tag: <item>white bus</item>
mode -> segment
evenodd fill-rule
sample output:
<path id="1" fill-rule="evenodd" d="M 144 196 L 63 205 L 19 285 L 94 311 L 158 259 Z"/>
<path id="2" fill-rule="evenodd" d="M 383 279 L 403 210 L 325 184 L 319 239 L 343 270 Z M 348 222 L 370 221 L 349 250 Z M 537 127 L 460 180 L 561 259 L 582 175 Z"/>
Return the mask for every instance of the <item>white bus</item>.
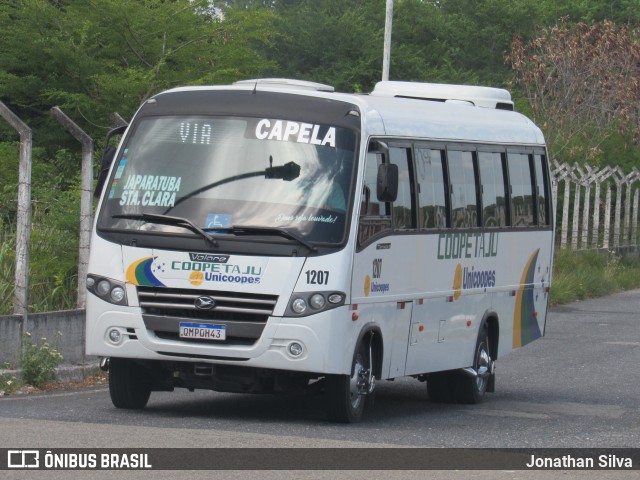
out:
<path id="1" fill-rule="evenodd" d="M 544 335 L 553 250 L 553 226 L 549 170 L 543 134 L 530 120 L 515 112 L 508 91 L 493 88 L 381 81 L 370 95 L 342 94 L 323 84 L 282 79 L 260 79 L 224 86 L 177 88 L 154 96 L 143 104 L 123 133 L 117 152 L 105 155 L 97 192 L 102 194 L 92 238 L 88 279 L 86 351 L 105 358 L 112 402 L 118 408 L 143 409 L 153 391 L 170 391 L 177 387 L 253 393 L 316 391 L 325 395 L 328 415 L 332 421 L 349 422 L 360 420 L 366 405 L 372 405 L 377 381 L 409 376 L 425 383 L 433 401 L 475 403 L 494 390 L 496 359 Z"/>

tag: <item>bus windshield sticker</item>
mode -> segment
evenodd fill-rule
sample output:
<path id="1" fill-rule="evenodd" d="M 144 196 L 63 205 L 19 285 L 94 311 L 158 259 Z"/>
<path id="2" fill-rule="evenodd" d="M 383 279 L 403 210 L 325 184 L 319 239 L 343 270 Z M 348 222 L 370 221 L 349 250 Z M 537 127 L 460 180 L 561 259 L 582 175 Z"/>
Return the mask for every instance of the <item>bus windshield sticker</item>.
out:
<path id="1" fill-rule="evenodd" d="M 182 177 L 152 175 L 128 175 L 122 192 L 119 204 L 122 206 L 128 205 L 139 206 L 153 206 L 174 207 L 176 199 L 176 194 L 180 189 Z"/>
<path id="2" fill-rule="evenodd" d="M 304 214 L 296 215 L 290 215 L 281 213 L 275 218 L 275 222 L 282 223 L 282 222 L 291 223 L 311 222 L 318 223 L 328 223 L 333 224 L 337 222 L 338 216 L 336 215 L 308 215 Z"/>
<path id="3" fill-rule="evenodd" d="M 127 162 L 127 159 L 123 157 L 120 161 L 115 174 L 115 178 L 116 180 L 121 178 L 123 174 L 123 172 Z M 126 156 L 126 152 L 125 150 L 125 154 Z"/>
<path id="4" fill-rule="evenodd" d="M 248 122 L 246 133 L 247 138 L 262 140 L 270 140 L 310 144 L 320 146 L 325 146 L 336 147 L 336 127 L 307 123 L 283 120 L 261 119 L 255 124 Z"/>
<path id="5" fill-rule="evenodd" d="M 218 228 L 227 228 L 232 226 L 232 215 L 215 213 L 211 213 L 207 215 L 205 224 L 205 228 L 209 229 Z"/>

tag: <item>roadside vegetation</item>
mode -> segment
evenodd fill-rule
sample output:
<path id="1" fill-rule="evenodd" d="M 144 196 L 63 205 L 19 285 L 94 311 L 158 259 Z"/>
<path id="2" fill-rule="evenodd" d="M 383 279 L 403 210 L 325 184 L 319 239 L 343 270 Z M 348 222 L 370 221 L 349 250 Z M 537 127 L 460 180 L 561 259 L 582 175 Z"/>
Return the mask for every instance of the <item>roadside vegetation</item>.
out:
<path id="1" fill-rule="evenodd" d="M 606 295 L 625 290 L 640 288 L 640 256 L 630 256 L 624 257 L 616 256 L 614 252 L 607 252 L 560 250 L 556 250 L 554 258 L 552 285 L 550 295 L 550 305 L 566 304 L 578 300 Z"/>
<path id="2" fill-rule="evenodd" d="M 12 393 L 26 387 L 30 387 L 36 389 L 40 389 L 55 381 L 56 377 L 56 369 L 63 359 L 63 357 L 57 349 L 57 343 L 62 334 L 58 331 L 51 345 L 45 337 L 34 341 L 31 334 L 26 332 L 22 340 L 22 352 L 20 362 L 20 376 L 16 377 L 13 373 L 7 373 L 0 372 L 0 396 Z M 12 372 L 11 365 L 5 364 L 3 369 Z"/>

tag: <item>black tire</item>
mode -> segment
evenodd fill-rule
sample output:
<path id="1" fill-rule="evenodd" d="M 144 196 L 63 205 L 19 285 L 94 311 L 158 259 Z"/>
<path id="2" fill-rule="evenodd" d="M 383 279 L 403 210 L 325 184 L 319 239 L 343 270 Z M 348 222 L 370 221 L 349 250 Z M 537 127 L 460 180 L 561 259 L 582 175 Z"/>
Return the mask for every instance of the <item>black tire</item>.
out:
<path id="1" fill-rule="evenodd" d="M 143 409 L 146 405 L 150 397 L 151 389 L 144 374 L 145 370 L 142 366 L 132 360 L 119 358 L 111 358 L 109 362 L 109 389 L 112 402 L 115 407 L 125 409 Z"/>
<path id="2" fill-rule="evenodd" d="M 364 411 L 373 407 L 375 391 L 368 394 L 359 393 L 358 384 L 359 376 L 361 372 L 370 368 L 368 350 L 361 344 L 354 356 L 351 371 L 351 375 L 327 375 L 325 382 L 325 391 L 326 407 L 329 420 L 341 423 L 352 423 L 360 421 L 362 419 Z"/>
<path id="3" fill-rule="evenodd" d="M 490 355 L 488 329 L 485 324 L 479 332 L 475 350 L 473 367 L 479 374 L 475 377 L 470 376 L 463 373 L 458 373 L 458 378 L 455 384 L 455 398 L 458 403 L 475 404 L 481 402 L 484 398 L 490 385 L 492 374 L 492 360 Z"/>
<path id="4" fill-rule="evenodd" d="M 454 400 L 453 384 L 457 379 L 451 372 L 439 372 L 438 373 L 430 374 L 427 380 L 427 388 L 429 399 L 430 401 L 440 403 L 450 403 Z"/>

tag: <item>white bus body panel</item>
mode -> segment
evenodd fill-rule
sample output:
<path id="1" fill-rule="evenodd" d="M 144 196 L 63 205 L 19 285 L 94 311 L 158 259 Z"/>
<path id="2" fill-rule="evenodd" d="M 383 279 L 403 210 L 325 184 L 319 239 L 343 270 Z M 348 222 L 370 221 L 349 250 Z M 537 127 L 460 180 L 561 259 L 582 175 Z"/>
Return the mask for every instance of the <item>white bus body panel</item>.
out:
<path id="1" fill-rule="evenodd" d="M 357 335 L 348 306 L 343 306 L 317 314 L 298 318 L 283 317 L 293 291 L 298 293 L 321 290 L 328 291 L 345 291 L 350 277 L 350 262 L 344 250 L 335 254 L 307 259 L 300 257 L 274 257 L 231 255 L 226 264 L 209 264 L 196 274 L 188 253 L 136 248 L 116 245 L 94 236 L 91 263 L 94 271 L 109 272 L 115 280 L 126 281 L 129 306 L 116 306 L 89 294 L 87 302 L 87 321 L 86 350 L 91 355 L 161 360 L 209 362 L 288 370 L 329 373 L 348 373 L 352 351 Z M 235 345 L 197 344 L 160 338 L 146 327 L 137 298 L 137 285 L 150 280 L 161 283 L 168 288 L 211 290 L 222 294 L 226 291 L 270 294 L 278 296 L 278 300 L 259 340 L 252 346 Z M 307 269 L 329 271 L 328 282 L 320 287 L 306 283 L 304 273 Z M 294 341 L 304 346 L 304 354 L 296 358 L 287 354 L 286 349 Z M 120 330 L 124 338 L 122 343 L 115 345 L 108 340 L 108 332 L 113 328 Z M 260 280 L 253 283 L 240 283 L 243 276 Z M 224 277 L 234 276 L 233 283 Z"/>
<path id="2" fill-rule="evenodd" d="M 464 233 L 451 231 L 443 234 L 391 236 L 384 237 L 355 255 L 352 289 L 352 303 L 357 304 L 361 319 L 380 324 L 385 341 L 384 378 L 462 368 L 473 364 L 474 347 L 482 321 L 486 314 L 494 314 L 499 320 L 499 357 L 543 335 L 552 256 L 548 232 L 502 232 Z"/>

